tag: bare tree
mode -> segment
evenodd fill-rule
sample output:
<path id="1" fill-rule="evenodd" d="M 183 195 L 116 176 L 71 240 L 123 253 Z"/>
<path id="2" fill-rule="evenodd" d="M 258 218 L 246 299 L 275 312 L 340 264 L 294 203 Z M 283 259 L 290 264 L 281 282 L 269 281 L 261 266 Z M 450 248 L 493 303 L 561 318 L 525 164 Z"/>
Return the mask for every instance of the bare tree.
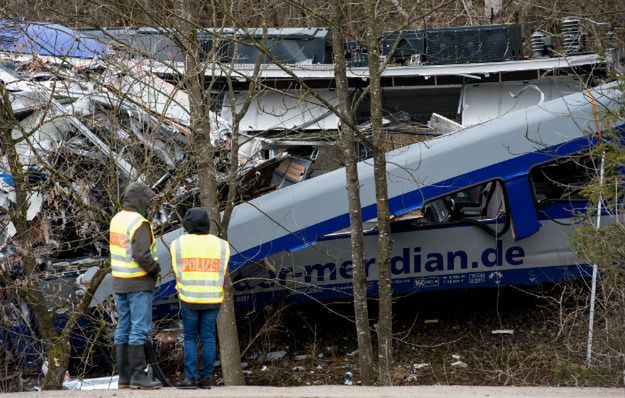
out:
<path id="1" fill-rule="evenodd" d="M 365 22 L 369 64 L 369 82 L 371 125 L 373 146 L 374 171 L 378 228 L 378 250 L 377 261 L 379 305 L 379 317 L 376 329 L 378 337 L 378 364 L 380 385 L 391 385 L 392 343 L 392 292 L 390 266 L 392 244 L 386 173 L 386 156 L 382 146 L 384 138 L 382 127 L 382 100 L 381 77 L 382 71 L 380 59 L 380 38 L 379 2 L 372 0 L 365 0 L 364 4 L 366 17 Z"/>
<path id="2" fill-rule="evenodd" d="M 355 133 L 352 127 L 353 123 L 353 111 L 350 104 L 349 87 L 346 72 L 346 60 L 344 56 L 345 41 L 343 31 L 345 23 L 344 6 L 342 1 L 337 0 L 333 1 L 333 17 L 332 22 L 333 32 L 332 39 L 336 89 L 338 100 L 338 110 L 343 118 L 352 122 L 341 124 L 341 142 L 348 195 L 351 232 L 351 240 L 353 275 L 353 294 L 356 329 L 359 353 L 360 376 L 364 385 L 370 385 L 374 382 L 373 367 L 373 356 L 369 322 L 369 315 L 367 301 L 367 284 L 364 263 L 364 250 L 363 227 L 357 159 Z"/>

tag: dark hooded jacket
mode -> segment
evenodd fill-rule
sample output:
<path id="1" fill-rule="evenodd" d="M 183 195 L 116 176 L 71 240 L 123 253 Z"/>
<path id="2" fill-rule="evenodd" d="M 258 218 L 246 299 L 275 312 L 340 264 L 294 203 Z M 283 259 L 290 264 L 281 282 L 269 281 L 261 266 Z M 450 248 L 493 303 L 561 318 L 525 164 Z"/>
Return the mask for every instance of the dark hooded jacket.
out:
<path id="1" fill-rule="evenodd" d="M 209 234 L 211 229 L 210 220 L 206 210 L 202 208 L 191 208 L 186 212 L 182 222 L 185 231 L 190 234 L 201 234 L 199 235 Z M 216 309 L 220 308 L 220 304 L 200 304 L 188 303 L 181 300 L 180 303 L 183 308 L 194 310 L 201 310 Z"/>
<path id="2" fill-rule="evenodd" d="M 209 234 L 211 229 L 209 217 L 205 209 L 196 207 L 190 209 L 186 212 L 182 222 L 184 228 L 187 233 L 192 234 Z"/>
<path id="3" fill-rule="evenodd" d="M 152 238 L 149 225 L 145 222 L 136 230 L 131 243 L 133 257 L 141 267 L 149 274 L 145 276 L 134 278 L 113 278 L 113 291 L 116 293 L 128 293 L 142 291 L 153 291 L 160 269 L 159 264 L 153 260 L 150 250 L 152 243 Z M 148 186 L 140 182 L 134 182 L 129 184 L 125 191 L 122 206 L 124 210 L 131 211 L 139 213 L 145 217 L 147 213 L 147 209 L 151 201 L 155 194 Z"/>

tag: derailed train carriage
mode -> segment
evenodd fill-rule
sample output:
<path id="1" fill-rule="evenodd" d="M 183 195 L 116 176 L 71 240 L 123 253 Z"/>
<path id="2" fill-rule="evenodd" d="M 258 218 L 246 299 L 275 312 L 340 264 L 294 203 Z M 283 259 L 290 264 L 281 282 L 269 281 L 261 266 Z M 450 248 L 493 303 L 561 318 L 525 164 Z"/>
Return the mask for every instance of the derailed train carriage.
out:
<path id="1" fill-rule="evenodd" d="M 588 92 L 580 92 L 506 115 L 488 122 L 390 152 L 387 156 L 390 210 L 395 217 L 392 223 L 394 245 L 391 266 L 394 293 L 401 294 L 437 289 L 496 286 L 559 281 L 588 276 L 588 266 L 572 252 L 569 237 L 588 203 L 572 187 L 580 187 L 589 181 L 596 169 L 586 153 L 597 141 L 595 123 L 602 121 L 605 113 L 618 110 L 622 94 L 614 85 L 605 85 Z M 307 298 L 322 300 L 351 299 L 351 261 L 349 232 L 340 232 L 349 226 L 344 171 L 338 170 L 266 195 L 236 207 L 229 231 L 234 254 L 231 261 L 236 292 L 236 302 L 242 305 L 262 305 L 282 296 L 292 300 Z M 372 165 L 366 161 L 359 163 L 363 220 L 376 217 Z M 377 268 L 375 259 L 377 234 L 375 226 L 365 233 L 366 271 L 371 293 L 376 291 Z M 165 299 L 175 297 L 173 281 L 164 279 L 158 298 Z M 181 233 L 177 230 L 164 236 L 161 242 L 166 244 Z M 616 125 L 601 128 L 622 130 L 621 119 Z M 161 258 L 168 258 L 161 243 Z M 600 111 L 593 114 L 593 101 Z M 167 273 L 168 265 L 165 259 L 163 268 Z"/>

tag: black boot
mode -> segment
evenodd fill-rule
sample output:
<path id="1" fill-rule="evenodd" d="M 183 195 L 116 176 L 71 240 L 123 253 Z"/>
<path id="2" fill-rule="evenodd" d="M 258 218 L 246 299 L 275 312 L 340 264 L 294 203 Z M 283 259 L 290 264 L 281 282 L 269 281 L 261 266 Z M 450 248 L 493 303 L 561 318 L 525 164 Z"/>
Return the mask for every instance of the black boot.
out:
<path id="1" fill-rule="evenodd" d="M 118 385 L 118 389 L 126 389 L 130 388 L 131 369 L 129 365 L 128 348 L 128 344 L 115 344 L 116 360 L 116 364 L 119 375 Z"/>
<path id="2" fill-rule="evenodd" d="M 132 389 L 159 389 L 163 384 L 159 381 L 150 380 L 145 373 L 146 364 L 144 346 L 142 345 L 128 345 L 128 354 L 131 372 L 130 387 Z"/>
<path id="3" fill-rule="evenodd" d="M 195 379 L 190 379 L 185 377 L 185 379 L 180 383 L 176 385 L 177 388 L 182 389 L 196 389 L 197 387 L 197 385 Z"/>
<path id="4" fill-rule="evenodd" d="M 198 380 L 197 386 L 200 388 L 205 389 L 211 389 L 210 385 L 211 377 L 212 376 L 203 376 L 205 377 L 200 377 Z"/>

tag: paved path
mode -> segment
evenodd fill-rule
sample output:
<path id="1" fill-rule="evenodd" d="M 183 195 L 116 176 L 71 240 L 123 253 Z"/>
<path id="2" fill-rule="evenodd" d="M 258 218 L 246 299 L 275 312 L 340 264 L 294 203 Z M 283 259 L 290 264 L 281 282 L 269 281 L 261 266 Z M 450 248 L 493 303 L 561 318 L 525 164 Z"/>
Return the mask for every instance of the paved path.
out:
<path id="1" fill-rule="evenodd" d="M 81 397 L 106 398 L 221 398 L 441 398 L 445 397 L 462 398 L 479 398 L 483 397 L 494 398 L 597 398 L 625 397 L 625 390 L 621 389 L 591 388 L 552 388 L 530 387 L 484 387 L 462 386 L 430 386 L 408 387 L 373 387 L 339 386 L 326 386 L 294 387 L 289 388 L 256 386 L 236 387 L 217 387 L 210 390 L 179 390 L 171 388 L 166 388 L 156 391 L 104 390 L 80 391 L 51 391 L 27 393 L 3 394 L 5 398 L 75 398 Z"/>

